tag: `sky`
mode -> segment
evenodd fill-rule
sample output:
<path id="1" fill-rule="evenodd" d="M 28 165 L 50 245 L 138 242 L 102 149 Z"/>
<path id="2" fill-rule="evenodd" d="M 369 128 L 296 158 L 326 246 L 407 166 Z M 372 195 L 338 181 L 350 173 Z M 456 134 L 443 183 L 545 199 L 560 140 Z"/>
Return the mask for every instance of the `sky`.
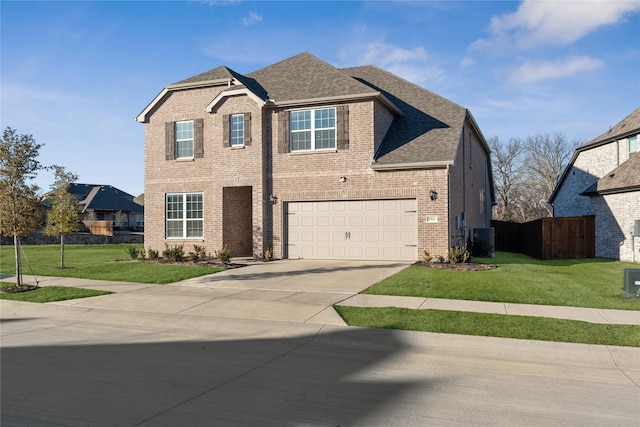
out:
<path id="1" fill-rule="evenodd" d="M 39 161 L 44 165 L 60 165 L 79 176 L 78 182 L 113 186 L 135 196 L 144 192 L 144 125 L 133 120 L 165 86 L 222 65 L 245 74 L 306 51 L 338 68 L 374 64 L 469 109 L 487 139 L 498 136 L 502 141 L 545 133 L 561 132 L 572 143 L 584 143 L 600 135 L 640 106 L 640 0 L 628 1 L 297 1 L 1 1 L 0 6 L 0 125 L 34 137 L 41 145 Z M 52 173 L 42 171 L 34 182 L 47 192 L 54 180 Z"/>

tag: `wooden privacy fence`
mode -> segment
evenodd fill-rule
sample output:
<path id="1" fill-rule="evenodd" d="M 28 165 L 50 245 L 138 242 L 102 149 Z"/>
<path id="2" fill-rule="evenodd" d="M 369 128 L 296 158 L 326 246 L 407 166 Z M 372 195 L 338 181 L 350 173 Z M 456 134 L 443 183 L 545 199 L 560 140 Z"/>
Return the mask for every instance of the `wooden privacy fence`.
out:
<path id="1" fill-rule="evenodd" d="M 92 235 L 113 236 L 113 225 L 111 221 L 104 220 L 88 221 L 82 221 Z"/>
<path id="2" fill-rule="evenodd" d="M 595 258 L 595 215 L 587 216 L 555 218 L 545 218 L 525 223 L 517 223 L 498 221 L 492 221 L 492 225 L 495 229 L 495 245 L 497 250 L 522 253 L 542 260 L 563 259 Z"/>

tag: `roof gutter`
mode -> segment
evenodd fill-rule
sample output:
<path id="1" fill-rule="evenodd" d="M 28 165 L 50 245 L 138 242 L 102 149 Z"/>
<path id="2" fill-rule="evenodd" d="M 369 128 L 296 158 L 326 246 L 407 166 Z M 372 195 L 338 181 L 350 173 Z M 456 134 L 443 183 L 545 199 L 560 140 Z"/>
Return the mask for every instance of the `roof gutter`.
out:
<path id="1" fill-rule="evenodd" d="M 453 165 L 453 161 L 435 161 L 431 162 L 425 162 L 403 163 L 388 164 L 372 163 L 370 167 L 374 170 L 378 170 L 382 171 L 387 170 L 400 170 L 423 169 L 435 169 L 448 168 Z"/>

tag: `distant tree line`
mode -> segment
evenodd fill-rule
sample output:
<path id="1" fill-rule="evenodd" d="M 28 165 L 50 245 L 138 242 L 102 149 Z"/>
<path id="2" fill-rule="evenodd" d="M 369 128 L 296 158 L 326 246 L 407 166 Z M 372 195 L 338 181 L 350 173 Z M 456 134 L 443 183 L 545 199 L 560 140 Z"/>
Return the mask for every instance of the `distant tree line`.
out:
<path id="1" fill-rule="evenodd" d="M 559 132 L 551 134 L 545 133 L 530 136 L 525 139 L 512 138 L 507 141 L 502 141 L 497 137 L 493 137 L 488 141 L 492 152 L 492 164 L 496 204 L 493 211 L 493 219 L 504 221 L 519 222 L 525 222 L 552 216 L 553 210 L 548 200 L 568 163 L 575 149 L 579 145 L 577 142 L 569 143 L 565 135 Z"/>

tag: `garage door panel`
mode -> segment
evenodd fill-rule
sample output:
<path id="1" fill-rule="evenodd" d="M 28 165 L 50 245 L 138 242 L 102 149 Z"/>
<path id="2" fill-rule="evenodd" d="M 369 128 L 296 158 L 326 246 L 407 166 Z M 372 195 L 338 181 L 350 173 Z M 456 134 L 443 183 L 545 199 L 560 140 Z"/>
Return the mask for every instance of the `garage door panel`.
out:
<path id="1" fill-rule="evenodd" d="M 287 217 L 287 254 L 288 258 L 332 259 L 417 260 L 417 226 L 416 199 L 397 200 L 333 201 L 301 202 L 291 202 L 286 205 Z"/>

